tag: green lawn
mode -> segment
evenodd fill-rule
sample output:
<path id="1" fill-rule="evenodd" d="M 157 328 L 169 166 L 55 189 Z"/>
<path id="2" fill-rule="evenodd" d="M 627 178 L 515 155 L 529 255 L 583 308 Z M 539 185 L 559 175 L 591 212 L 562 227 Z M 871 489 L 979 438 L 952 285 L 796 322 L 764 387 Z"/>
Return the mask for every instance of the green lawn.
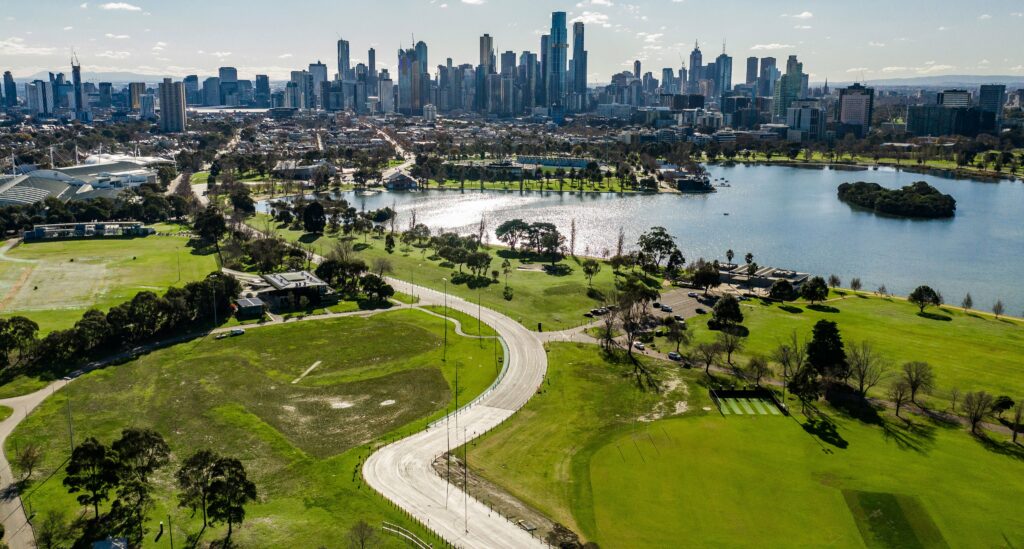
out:
<path id="1" fill-rule="evenodd" d="M 5 420 L 12 415 L 13 411 L 10 407 L 0 405 L 0 421 Z"/>
<path id="2" fill-rule="evenodd" d="M 22 244 L 7 253 L 7 260 L 0 259 L 0 313 L 4 316 L 23 315 L 37 322 L 42 333 L 71 327 L 89 307 L 103 310 L 131 299 L 138 292 L 148 290 L 160 293 L 172 286 L 178 286 L 204 277 L 219 268 L 213 254 L 197 254 L 187 246 L 188 236 L 150 236 L 145 238 L 74 240 Z M 156 227 L 161 232 L 177 232 L 181 227 L 163 224 Z"/>
<path id="3" fill-rule="evenodd" d="M 219 340 L 210 337 L 158 351 L 126 364 L 90 373 L 50 398 L 17 429 L 7 443 L 7 451 L 34 440 L 45 448 L 45 460 L 28 489 L 32 495 L 24 503 L 34 513 L 60 508 L 75 516 L 81 508 L 61 485 L 62 471 L 42 483 L 68 455 L 68 398 L 74 423 L 75 442 L 92 435 L 108 444 L 125 427 L 148 427 L 161 432 L 172 448 L 172 463 L 157 474 L 156 507 L 150 515 L 147 546 L 165 546 L 151 542 L 160 522 L 171 514 L 175 539 L 184 540 L 202 525 L 187 510 L 176 507 L 172 476 L 181 460 L 202 447 L 240 458 L 258 486 L 259 502 L 249 506 L 245 525 L 232 538 L 241 547 L 293 546 L 310 547 L 336 544 L 360 518 L 378 527 L 382 519 L 408 525 L 408 521 L 361 483 L 359 470 L 371 447 L 382 441 L 422 429 L 429 420 L 442 416 L 454 401 L 455 368 L 459 368 L 459 401 L 468 401 L 490 385 L 496 373 L 492 348 L 448 332 L 448 362 L 442 363 L 442 320 L 418 311 L 391 311 L 368 318 L 351 317 L 251 328 L 243 336 Z M 227 527 L 218 526 L 202 535 L 205 543 L 222 536 Z"/>
<path id="4" fill-rule="evenodd" d="M 508 284 L 513 288 L 513 300 L 503 299 L 504 275 L 499 276 L 500 281 L 480 290 L 471 289 L 464 285 L 447 284 L 448 292 L 475 303 L 479 298 L 483 306 L 503 312 L 534 331 L 541 322 L 545 331 L 560 330 L 580 325 L 588 321 L 582 314 L 603 303 L 587 295 L 588 283 L 576 259 L 568 258 L 561 263 L 571 269 L 568 274 L 554 275 L 543 272 L 540 264 L 525 264 L 514 258 L 510 260 L 513 269 L 508 278 Z M 368 246 L 357 253 L 370 265 L 375 258 L 387 258 L 393 265 L 392 276 L 437 290 L 444 290 L 445 282 L 457 268 L 442 268 L 438 262 L 428 259 L 430 252 L 424 253 L 416 246 L 405 252 L 401 245 L 391 255 L 384 251 L 384 240 L 359 236 L 353 242 L 358 248 Z M 324 255 L 329 254 L 337 239 L 329 235 L 312 238 L 302 232 L 281 227 L 264 214 L 258 214 L 247 221 L 257 230 L 273 232 L 292 242 L 302 241 L 312 246 L 317 253 Z M 612 268 L 605 264 L 594 280 L 594 287 L 605 295 L 611 295 L 614 287 Z M 489 251 L 494 257 L 489 270 L 498 270 L 508 249 L 492 246 Z"/>
<path id="5" fill-rule="evenodd" d="M 944 407 L 951 391 L 955 387 L 963 393 L 982 389 L 997 395 L 1007 394 L 1015 399 L 1024 397 L 1024 322 L 965 312 L 953 307 L 929 308 L 923 316 L 919 316 L 917 307 L 901 299 L 862 294 L 848 295 L 843 299 L 834 299 L 816 310 L 803 303 L 780 305 L 751 300 L 743 303 L 744 323 L 750 333 L 738 358 L 743 365 L 751 354 L 767 355 L 795 330 L 805 340 L 809 339 L 813 325 L 820 319 L 836 321 L 846 345 L 867 340 L 892 363 L 892 376 L 882 383 L 875 394 L 883 397 L 886 388 L 896 379 L 895 372 L 907 361 L 926 361 L 934 367 L 937 387 L 933 396 L 923 400 Z M 688 323 L 695 335 L 695 342 L 712 340 L 716 334 L 707 329 L 706 317 L 694 319 Z M 659 339 L 658 346 L 664 349 L 673 349 L 674 345 Z"/>
<path id="6" fill-rule="evenodd" d="M 624 186 L 621 178 L 614 176 L 595 183 L 590 181 L 574 180 L 567 178 L 560 180 L 552 176 L 547 180 L 523 180 L 523 190 L 532 191 L 556 191 L 573 192 L 581 190 L 587 192 L 633 193 L 638 191 L 632 188 Z M 468 189 L 481 189 L 481 180 L 468 180 L 448 179 L 441 181 L 430 179 L 427 188 Z M 482 181 L 482 189 L 487 190 L 520 191 L 520 185 L 519 180 L 513 181 Z"/>
<path id="7" fill-rule="evenodd" d="M 192 174 L 190 180 L 190 184 L 203 184 L 207 183 L 210 175 L 208 171 L 200 171 Z"/>
<path id="8" fill-rule="evenodd" d="M 1024 521 L 1013 503 L 1024 488 L 1024 451 L 1006 442 L 981 443 L 963 429 L 938 426 L 916 417 L 909 424 L 888 414 L 869 425 L 844 416 L 822 405 L 821 411 L 836 428 L 805 430 L 806 416 L 720 415 L 709 402 L 702 373 L 683 370 L 678 379 L 686 385 L 660 396 L 638 390 L 627 367 L 603 361 L 596 345 L 549 344 L 549 374 L 542 391 L 516 416 L 472 446 L 469 459 L 478 472 L 557 521 L 603 547 L 678 547 L 681 539 L 694 546 L 726 547 L 747 546 L 754 540 L 765 547 L 858 547 L 1017 546 L 1024 542 Z M 651 409 L 673 410 L 682 397 L 689 411 L 651 421 Z"/>

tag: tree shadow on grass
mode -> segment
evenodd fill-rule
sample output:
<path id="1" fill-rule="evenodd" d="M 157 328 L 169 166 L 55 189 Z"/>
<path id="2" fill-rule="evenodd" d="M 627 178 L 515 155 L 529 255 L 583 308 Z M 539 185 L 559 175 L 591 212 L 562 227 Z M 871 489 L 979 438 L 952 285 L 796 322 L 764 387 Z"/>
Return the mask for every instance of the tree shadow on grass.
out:
<path id="1" fill-rule="evenodd" d="M 779 309 L 792 314 L 801 314 L 805 311 L 798 307 L 791 305 L 779 305 Z"/>
<path id="2" fill-rule="evenodd" d="M 572 273 L 574 271 L 570 266 L 563 263 L 548 265 L 544 266 L 544 272 L 550 275 L 555 276 L 566 276 Z"/>
<path id="3" fill-rule="evenodd" d="M 357 243 L 353 245 L 353 250 L 359 252 L 357 251 L 362 251 L 368 249 L 372 247 L 373 246 L 367 243 Z"/>
<path id="4" fill-rule="evenodd" d="M 953 320 L 951 316 L 936 313 L 928 312 L 920 312 L 916 315 L 922 318 L 939 321 L 944 321 L 948 322 Z"/>
<path id="5" fill-rule="evenodd" d="M 834 422 L 830 418 L 820 413 L 818 419 L 810 418 L 802 426 L 805 431 L 826 443 L 837 448 L 845 449 L 850 445 L 839 433 Z"/>
<path id="6" fill-rule="evenodd" d="M 996 440 L 991 438 L 986 434 L 973 434 L 974 438 L 987 450 L 1002 455 L 1024 462 L 1024 445 L 1016 444 L 1011 441 Z"/>
<path id="7" fill-rule="evenodd" d="M 911 419 L 900 416 L 899 423 L 883 419 L 882 423 L 883 435 L 886 441 L 893 441 L 900 449 L 914 451 L 926 455 L 934 442 L 936 427 L 933 425 L 915 422 Z"/>
<path id="8" fill-rule="evenodd" d="M 841 311 L 837 308 L 832 306 L 820 304 L 816 304 L 812 305 L 809 305 L 808 308 L 815 311 L 825 313 L 838 313 Z"/>
<path id="9" fill-rule="evenodd" d="M 323 235 L 319 233 L 305 233 L 298 238 L 298 242 L 305 244 L 310 244 L 316 242 Z"/>
<path id="10" fill-rule="evenodd" d="M 830 391 L 827 397 L 828 402 L 843 416 L 871 425 L 880 425 L 883 421 L 881 416 L 877 407 L 851 389 L 844 392 Z"/>

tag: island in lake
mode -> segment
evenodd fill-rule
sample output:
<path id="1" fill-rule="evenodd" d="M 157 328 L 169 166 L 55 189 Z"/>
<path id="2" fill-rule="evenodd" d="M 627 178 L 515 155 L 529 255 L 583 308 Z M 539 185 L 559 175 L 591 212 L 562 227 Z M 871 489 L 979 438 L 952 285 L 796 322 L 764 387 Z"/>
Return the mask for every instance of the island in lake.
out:
<path id="1" fill-rule="evenodd" d="M 954 217 L 956 209 L 956 201 L 952 196 L 944 194 L 924 181 L 919 181 L 899 189 L 888 189 L 876 183 L 867 182 L 843 183 L 838 186 L 838 197 L 841 201 L 882 214 L 901 217 L 933 219 Z"/>

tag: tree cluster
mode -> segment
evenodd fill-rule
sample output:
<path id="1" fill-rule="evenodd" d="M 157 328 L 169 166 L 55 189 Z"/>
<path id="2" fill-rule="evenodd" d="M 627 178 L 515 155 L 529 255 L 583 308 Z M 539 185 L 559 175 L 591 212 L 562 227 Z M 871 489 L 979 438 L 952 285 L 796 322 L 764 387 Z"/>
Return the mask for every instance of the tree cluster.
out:
<path id="1" fill-rule="evenodd" d="M 901 189 L 893 190 L 887 189 L 876 183 L 861 182 L 840 184 L 838 188 L 838 196 L 840 200 L 882 214 L 904 217 L 919 218 L 946 218 L 955 216 L 956 202 L 953 197 L 942 193 L 924 181 L 918 181 Z"/>

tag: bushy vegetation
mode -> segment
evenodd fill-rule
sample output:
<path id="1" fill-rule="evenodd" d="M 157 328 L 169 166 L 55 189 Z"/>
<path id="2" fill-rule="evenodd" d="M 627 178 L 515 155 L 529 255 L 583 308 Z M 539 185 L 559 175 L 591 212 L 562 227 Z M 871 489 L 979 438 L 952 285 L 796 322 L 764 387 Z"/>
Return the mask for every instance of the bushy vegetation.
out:
<path id="1" fill-rule="evenodd" d="M 887 189 L 876 183 L 861 182 L 841 184 L 838 188 L 838 196 L 840 200 L 881 214 L 917 218 L 946 218 L 955 216 L 956 202 L 952 196 L 943 194 L 924 181 L 919 181 L 894 191 Z"/>
<path id="2" fill-rule="evenodd" d="M 66 203 L 53 196 L 32 204 L 19 206 L 11 205 L 0 208 L 0 226 L 6 231 L 26 230 L 36 224 L 107 221 L 118 220 L 137 220 L 151 223 L 184 217 L 189 210 L 188 202 L 182 197 L 175 195 L 166 196 L 154 185 L 143 185 L 136 188 L 124 190 L 116 199 L 100 198 L 88 200 L 71 200 Z"/>

